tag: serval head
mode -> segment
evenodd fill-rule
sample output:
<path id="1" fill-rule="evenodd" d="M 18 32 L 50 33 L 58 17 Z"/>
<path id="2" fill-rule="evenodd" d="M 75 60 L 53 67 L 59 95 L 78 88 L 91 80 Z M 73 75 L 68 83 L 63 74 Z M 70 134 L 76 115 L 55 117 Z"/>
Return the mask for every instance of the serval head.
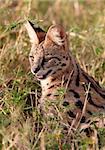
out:
<path id="1" fill-rule="evenodd" d="M 31 69 L 32 73 L 36 76 L 38 80 L 42 80 L 45 79 L 50 76 L 55 77 L 56 77 L 62 74 L 69 66 L 70 62 L 69 54 L 69 49 L 68 38 L 66 33 L 63 27 L 59 25 L 53 25 L 48 29 L 47 33 L 45 32 L 40 28 L 35 28 L 33 24 L 29 21 L 27 21 L 27 23 L 25 25 L 28 32 L 28 34 L 30 38 L 32 46 L 31 49 L 29 56 L 30 66 L 31 64 Z"/>

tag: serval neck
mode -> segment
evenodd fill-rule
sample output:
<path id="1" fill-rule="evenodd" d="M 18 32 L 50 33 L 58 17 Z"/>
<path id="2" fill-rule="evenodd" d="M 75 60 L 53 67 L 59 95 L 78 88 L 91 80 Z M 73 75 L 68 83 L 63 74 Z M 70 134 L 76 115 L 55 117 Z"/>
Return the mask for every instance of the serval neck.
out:
<path id="1" fill-rule="evenodd" d="M 41 80 L 42 94 L 42 98 L 49 97 L 51 98 L 49 99 L 56 97 L 57 88 L 58 90 L 61 86 L 61 88 L 63 87 L 64 89 L 68 87 L 68 82 L 70 82 L 72 74 L 77 74 L 77 66 L 75 66 L 76 63 L 73 57 L 73 59 L 70 58 L 70 62 L 69 66 L 65 71 L 60 74 L 58 75 L 60 76 L 55 77 L 51 76 L 43 80 Z"/>

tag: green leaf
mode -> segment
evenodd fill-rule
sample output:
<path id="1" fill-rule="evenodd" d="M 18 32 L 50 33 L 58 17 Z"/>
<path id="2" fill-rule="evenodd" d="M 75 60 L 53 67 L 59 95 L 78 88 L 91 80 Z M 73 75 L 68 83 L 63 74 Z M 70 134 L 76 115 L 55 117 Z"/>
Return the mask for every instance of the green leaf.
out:
<path id="1" fill-rule="evenodd" d="M 95 49 L 95 51 L 96 55 L 100 55 L 103 51 L 103 49 L 98 47 Z"/>

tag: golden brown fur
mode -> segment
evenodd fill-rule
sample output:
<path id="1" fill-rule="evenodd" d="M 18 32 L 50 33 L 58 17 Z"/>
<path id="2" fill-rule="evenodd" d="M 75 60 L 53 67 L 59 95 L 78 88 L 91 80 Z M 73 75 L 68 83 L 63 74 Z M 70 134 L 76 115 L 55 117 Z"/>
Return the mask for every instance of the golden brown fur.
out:
<path id="1" fill-rule="evenodd" d="M 75 118 L 77 123 L 75 125 L 77 128 L 79 125 L 79 123 L 86 123 L 89 118 L 95 114 L 104 113 L 105 113 L 105 89 L 101 88 L 97 82 L 85 72 L 82 70 L 80 66 L 72 55 L 69 48 L 68 39 L 67 35 L 63 27 L 59 25 L 52 25 L 48 30 L 46 34 L 42 29 L 41 31 L 39 27 L 39 32 L 36 32 L 36 30 L 30 22 L 27 22 L 25 26 L 26 26 L 29 36 L 32 42 L 32 47 L 30 53 L 29 60 L 30 58 L 31 69 L 32 73 L 36 76 L 39 81 L 40 79 L 42 90 L 42 95 L 40 100 L 40 104 L 44 107 L 46 100 L 52 101 L 56 101 L 57 97 L 57 90 L 60 88 L 64 88 L 64 97 L 62 101 L 62 105 L 65 107 L 69 105 L 71 109 L 66 111 L 64 116 L 64 121 L 69 122 L 70 125 L 74 119 Z M 45 113 L 49 114 L 56 113 L 53 107 L 53 106 L 48 110 Z M 65 115 L 67 115 L 66 120 L 65 119 Z"/>

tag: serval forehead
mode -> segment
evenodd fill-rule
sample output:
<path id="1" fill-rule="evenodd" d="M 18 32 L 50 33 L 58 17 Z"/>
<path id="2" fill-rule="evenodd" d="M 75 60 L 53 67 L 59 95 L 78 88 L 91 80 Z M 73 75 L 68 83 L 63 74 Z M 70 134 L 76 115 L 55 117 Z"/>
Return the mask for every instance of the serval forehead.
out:
<path id="1" fill-rule="evenodd" d="M 38 45 L 33 45 L 30 51 L 30 53 L 35 54 L 39 54 L 39 53 L 43 52 L 43 50 L 42 43 Z"/>
<path id="2" fill-rule="evenodd" d="M 44 50 L 45 54 L 49 54 L 53 55 L 58 54 L 62 55 L 66 53 L 65 52 L 61 47 L 54 46 L 50 46 L 48 47 L 44 47 Z"/>

